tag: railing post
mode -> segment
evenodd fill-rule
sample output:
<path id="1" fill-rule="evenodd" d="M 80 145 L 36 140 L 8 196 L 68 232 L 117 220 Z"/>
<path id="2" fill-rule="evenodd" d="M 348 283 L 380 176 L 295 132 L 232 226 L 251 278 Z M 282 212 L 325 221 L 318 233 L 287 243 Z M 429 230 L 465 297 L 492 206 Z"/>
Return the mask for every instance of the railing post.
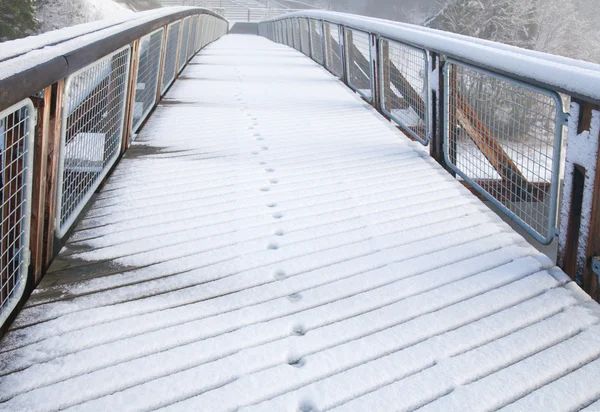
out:
<path id="1" fill-rule="evenodd" d="M 456 174 L 447 166 L 444 155 L 444 128 L 446 127 L 445 98 L 446 79 L 444 75 L 444 67 L 445 59 L 439 54 L 434 52 L 430 52 L 430 62 L 431 66 L 430 73 L 430 79 L 437 79 L 437 88 L 433 87 L 431 91 L 431 122 L 430 127 L 431 131 L 430 142 L 430 155 L 451 174 L 454 176 Z"/>
<path id="2" fill-rule="evenodd" d="M 567 147 L 564 182 L 560 214 L 558 257 L 558 265 L 581 286 L 595 301 L 600 299 L 598 277 L 592 269 L 593 257 L 600 255 L 600 146 L 598 142 L 600 138 L 600 107 L 586 102 L 574 100 L 568 122 L 569 134 Z"/>
<path id="3" fill-rule="evenodd" d="M 39 283 L 42 277 L 45 260 L 43 252 L 45 241 L 44 232 L 46 225 L 45 213 L 46 209 L 46 183 L 48 167 L 48 143 L 50 132 L 50 122 L 52 99 L 53 95 L 51 86 L 44 88 L 43 98 L 31 98 L 37 110 L 37 116 L 38 120 L 35 135 L 33 151 L 34 160 L 33 164 L 31 221 L 30 236 L 30 249 L 31 253 L 30 268 L 35 284 Z"/>
<path id="4" fill-rule="evenodd" d="M 161 98 L 161 91 L 162 87 L 161 86 L 164 72 L 165 62 L 165 57 L 167 46 L 168 34 L 168 30 L 169 26 L 167 24 L 164 28 L 161 53 L 159 67 L 157 82 L 157 91 L 155 101 L 155 105 L 159 102 Z M 202 42 L 202 37 L 199 41 Z M 202 30 L 202 28 L 199 29 Z"/>
<path id="5" fill-rule="evenodd" d="M 352 31 L 346 32 L 346 27 L 341 25 L 340 24 L 338 32 L 338 40 L 340 52 L 341 68 L 342 71 L 341 76 L 344 83 L 349 86 L 350 85 L 349 78 L 350 75 L 349 66 L 351 64 L 350 59 L 351 54 L 348 51 L 348 47 L 353 44 Z"/>
<path id="6" fill-rule="evenodd" d="M 139 49 L 141 40 L 137 39 L 132 44 L 129 69 L 130 70 L 129 77 L 129 82 L 126 96 L 124 104 L 126 108 L 125 113 L 125 118 L 123 124 L 123 128 L 121 150 L 121 154 L 125 153 L 131 142 L 132 138 L 131 134 L 133 114 L 135 103 L 133 100 L 134 98 L 137 81 L 137 73 Z"/>
<path id="7" fill-rule="evenodd" d="M 372 84 L 372 105 L 382 114 L 382 98 L 381 93 L 382 87 L 381 70 L 383 61 L 380 61 L 380 57 L 383 53 L 381 49 L 381 43 L 379 40 L 379 36 L 375 34 L 370 34 L 370 53 L 372 73 L 371 72 Z M 387 56 L 389 62 L 389 54 L 388 52 Z"/>
<path id="8" fill-rule="evenodd" d="M 61 194 L 57 192 L 58 182 L 62 177 L 58 175 L 58 170 L 60 151 L 64 89 L 64 79 L 52 86 L 52 103 L 50 116 L 47 159 L 46 188 L 46 207 L 45 205 L 46 214 L 45 218 L 46 222 L 44 258 L 44 271 L 48 268 L 54 257 L 55 253 L 55 221 L 57 205 L 57 199 Z"/>

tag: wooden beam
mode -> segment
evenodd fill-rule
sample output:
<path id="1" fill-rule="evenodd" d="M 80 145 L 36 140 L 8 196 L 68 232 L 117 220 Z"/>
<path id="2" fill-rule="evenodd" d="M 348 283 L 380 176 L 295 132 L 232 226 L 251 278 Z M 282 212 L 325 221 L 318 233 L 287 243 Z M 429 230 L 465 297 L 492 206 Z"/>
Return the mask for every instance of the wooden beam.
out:
<path id="1" fill-rule="evenodd" d="M 500 144 L 492 135 L 488 128 L 479 118 L 475 110 L 470 107 L 458 90 L 453 90 L 451 100 L 456 108 L 456 113 L 457 119 L 471 139 L 497 172 L 503 179 L 519 188 L 527 193 L 528 184 L 526 179 L 514 162 L 506 153 Z"/>
<path id="2" fill-rule="evenodd" d="M 132 132 L 133 114 L 135 106 L 135 100 L 134 102 L 137 79 L 137 72 L 139 53 L 140 40 L 138 39 L 132 43 L 128 78 L 129 80 L 126 92 L 125 105 L 126 110 L 124 110 L 125 118 L 123 124 L 121 154 L 125 153 L 131 143 L 132 137 Z"/>
<path id="3" fill-rule="evenodd" d="M 595 256 L 600 256 L 600 144 L 596 156 L 596 166 L 595 175 L 593 176 L 594 182 L 590 218 L 590 226 L 585 258 L 585 265 L 583 275 L 583 286 L 585 291 L 596 301 L 600 301 L 600 290 L 598 276 L 592 270 L 592 258 Z M 593 135 L 589 137 L 597 141 L 600 139 L 600 130 L 592 130 L 591 123 L 593 115 L 600 116 L 600 106 L 589 104 L 583 104 L 582 116 L 580 127 L 585 130 L 589 130 Z"/>
<path id="4" fill-rule="evenodd" d="M 64 79 L 53 85 L 52 93 L 53 97 L 50 115 L 50 121 L 48 131 L 47 153 L 46 194 L 45 198 L 46 204 L 45 226 L 46 228 L 45 234 L 44 263 L 44 270 L 48 268 L 54 257 L 55 213 L 56 215 L 57 197 L 61 195 L 57 193 L 58 173 L 62 120 Z"/>
<path id="5" fill-rule="evenodd" d="M 32 198 L 30 238 L 31 266 L 35 284 L 37 285 L 42 277 L 45 260 L 43 252 L 44 248 L 45 238 L 44 234 L 46 222 L 45 216 L 46 198 L 46 181 L 48 154 L 48 142 L 50 131 L 51 103 L 52 99 L 52 86 L 45 88 L 43 99 L 32 98 L 34 105 L 37 109 L 38 113 L 38 123 L 35 130 L 33 171 L 32 180 Z"/>

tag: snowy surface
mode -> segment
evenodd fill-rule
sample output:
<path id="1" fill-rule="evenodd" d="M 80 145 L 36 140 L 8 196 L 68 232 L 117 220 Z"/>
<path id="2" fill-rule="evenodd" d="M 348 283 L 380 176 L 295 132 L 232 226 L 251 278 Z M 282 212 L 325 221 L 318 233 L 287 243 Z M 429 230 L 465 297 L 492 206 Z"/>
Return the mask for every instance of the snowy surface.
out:
<path id="1" fill-rule="evenodd" d="M 172 7 L 137 13 L 119 24 L 112 20 L 108 22 L 94 22 L 67 29 L 59 30 L 20 40 L 11 41 L 3 43 L 0 49 L 0 55 L 10 56 L 12 46 L 17 47 L 20 52 L 18 57 L 0 62 L 0 79 L 6 78 L 73 51 L 86 45 L 144 23 L 149 22 L 182 10 L 193 9 L 189 7 Z M 90 33 L 80 36 L 89 29 Z"/>
<path id="2" fill-rule="evenodd" d="M 427 154 L 321 67 L 294 50 L 255 36 L 229 35 L 215 43 L 194 58 L 146 124 L 47 275 L 0 344 L 0 411 L 117 410 L 296 411 L 319 410 L 372 411 L 426 409 L 450 411 L 487 410 L 503 407 L 527 412 L 544 403 L 544 410 L 574 410 L 600 400 L 600 309 L 565 275 L 435 163 Z"/>

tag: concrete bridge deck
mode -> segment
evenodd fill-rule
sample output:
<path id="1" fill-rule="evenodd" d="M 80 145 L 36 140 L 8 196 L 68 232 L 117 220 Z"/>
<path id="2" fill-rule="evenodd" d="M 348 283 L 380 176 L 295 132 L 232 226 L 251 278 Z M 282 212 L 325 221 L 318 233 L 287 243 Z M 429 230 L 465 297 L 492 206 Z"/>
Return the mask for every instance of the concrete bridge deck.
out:
<path id="1" fill-rule="evenodd" d="M 75 230 L 57 261 L 13 324 L 0 349 L 0 410 L 130 410 L 261 411 L 498 410 L 600 410 L 600 310 L 571 280 L 434 162 L 419 144 L 410 141 L 329 73 L 296 51 L 256 36 L 228 35 L 196 55 L 149 120 Z"/>

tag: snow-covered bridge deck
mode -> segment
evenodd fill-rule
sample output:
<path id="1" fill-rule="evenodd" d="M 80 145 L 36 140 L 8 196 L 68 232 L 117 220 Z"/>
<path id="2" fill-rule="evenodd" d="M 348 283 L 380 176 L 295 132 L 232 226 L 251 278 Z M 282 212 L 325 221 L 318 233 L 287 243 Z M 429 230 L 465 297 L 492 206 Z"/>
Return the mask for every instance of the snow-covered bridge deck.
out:
<path id="1" fill-rule="evenodd" d="M 171 410 L 342 411 L 421 410 L 547 410 L 600 409 L 600 310 L 566 276 L 434 162 L 417 144 L 409 141 L 341 83 L 299 52 L 255 36 L 227 36 L 200 52 L 156 110 L 81 222 L 53 267 L 12 326 L 1 347 L 0 410 L 153 410 L 164 406 Z"/>

